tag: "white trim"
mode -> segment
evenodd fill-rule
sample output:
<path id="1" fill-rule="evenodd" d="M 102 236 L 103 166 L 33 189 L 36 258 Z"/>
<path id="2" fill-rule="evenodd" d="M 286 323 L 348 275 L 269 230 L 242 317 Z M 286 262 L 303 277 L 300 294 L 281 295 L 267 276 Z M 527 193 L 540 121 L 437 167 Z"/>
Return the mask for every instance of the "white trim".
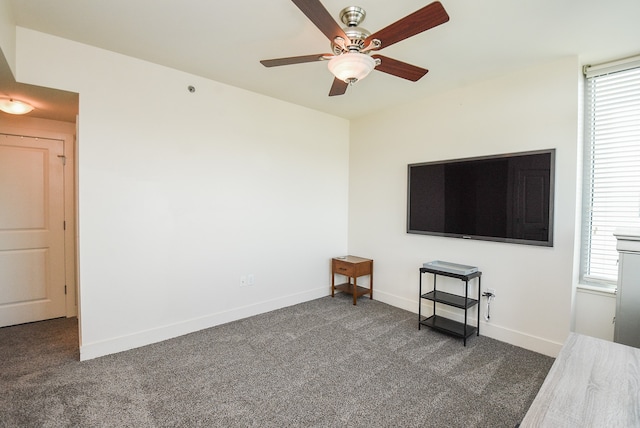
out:
<path id="1" fill-rule="evenodd" d="M 603 279 L 591 276 L 592 275 L 583 275 L 582 280 L 581 278 L 582 283 L 577 286 L 582 287 L 586 288 L 591 287 L 594 289 L 609 289 L 614 290 L 617 284 L 617 281 Z"/>
<path id="2" fill-rule="evenodd" d="M 543 338 L 531 335 L 496 325 L 492 323 L 481 322 L 481 334 L 494 339 L 501 341 L 555 358 L 562 348 L 563 342 L 556 342 Z"/>
<path id="3" fill-rule="evenodd" d="M 578 284 L 576 288 L 578 292 L 587 292 L 593 294 L 597 294 L 609 296 L 614 296 L 615 298 L 616 292 L 616 288 L 612 286 L 607 287 L 603 286 L 598 286 L 586 284 Z"/>
<path id="4" fill-rule="evenodd" d="M 617 241 L 616 248 L 619 253 L 627 252 L 636 253 L 640 252 L 640 229 L 634 228 L 635 229 L 628 228 L 623 229 L 619 229 L 614 232 L 614 236 L 616 237 Z"/>
<path id="5" fill-rule="evenodd" d="M 163 341 L 201 330 L 286 307 L 323 297 L 330 295 L 330 287 L 322 287 L 312 290 L 287 296 L 208 315 L 127 335 L 80 345 L 80 360 L 83 361 L 144 346 Z"/>
<path id="6" fill-rule="evenodd" d="M 417 303 L 415 300 L 411 300 L 404 298 L 398 296 L 374 289 L 374 294 L 373 292 L 374 299 L 392 306 L 400 308 L 417 314 Z"/>
<path id="7" fill-rule="evenodd" d="M 553 341 L 521 332 L 497 325 L 492 322 L 486 322 L 481 319 L 480 326 L 480 335 L 485 336 L 552 357 L 556 357 L 560 351 L 563 343 Z M 417 314 L 418 310 L 418 306 L 415 300 L 408 299 L 377 290 L 374 294 L 374 299 L 388 304 Z M 459 318 L 459 314 L 443 311 L 443 314 L 454 319 Z M 475 326 L 476 314 L 475 310 L 469 320 Z M 427 302 L 423 304 L 423 315 L 425 307 L 430 309 L 432 306 Z"/>
<path id="8" fill-rule="evenodd" d="M 640 75 L 640 56 L 592 67 L 587 67 L 587 77 L 585 81 L 584 108 L 583 199 L 581 263 L 580 281 L 587 284 L 615 286 L 618 274 L 615 232 L 630 227 L 637 227 L 638 221 L 633 199 L 639 188 L 637 172 L 640 161 L 633 142 L 640 134 L 634 123 L 634 115 L 638 112 L 633 100 L 639 95 Z"/>
<path id="9" fill-rule="evenodd" d="M 631 68 L 640 67 L 640 55 L 638 56 L 630 57 L 623 59 L 605 63 L 594 65 L 585 65 L 583 68 L 583 72 L 587 78 L 603 75 L 620 71 L 625 70 Z"/>

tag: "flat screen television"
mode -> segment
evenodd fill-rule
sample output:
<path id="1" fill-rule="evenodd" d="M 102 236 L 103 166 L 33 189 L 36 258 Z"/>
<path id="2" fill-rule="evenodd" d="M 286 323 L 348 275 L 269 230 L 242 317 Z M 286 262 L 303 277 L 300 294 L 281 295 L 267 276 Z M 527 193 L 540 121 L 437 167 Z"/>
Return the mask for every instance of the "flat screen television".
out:
<path id="1" fill-rule="evenodd" d="M 553 218 L 555 149 L 533 151 L 462 159 L 408 164 L 408 188 L 407 229 L 408 233 L 494 241 L 543 246 L 553 246 Z"/>

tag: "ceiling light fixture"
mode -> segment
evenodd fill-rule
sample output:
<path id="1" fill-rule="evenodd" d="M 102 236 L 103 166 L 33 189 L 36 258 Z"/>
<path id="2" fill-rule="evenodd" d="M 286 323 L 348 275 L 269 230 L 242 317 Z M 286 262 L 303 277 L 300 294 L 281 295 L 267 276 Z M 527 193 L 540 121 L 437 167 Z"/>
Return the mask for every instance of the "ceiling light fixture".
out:
<path id="1" fill-rule="evenodd" d="M 329 60 L 328 67 L 331 73 L 337 78 L 347 83 L 352 84 L 359 80 L 364 79 L 374 68 L 377 64 L 377 61 L 370 56 L 359 52 L 348 52 L 336 56 Z"/>
<path id="2" fill-rule="evenodd" d="M 33 106 L 25 102 L 17 100 L 10 98 L 0 98 L 0 110 L 6 113 L 17 115 L 22 115 L 31 112 L 34 108 Z"/>

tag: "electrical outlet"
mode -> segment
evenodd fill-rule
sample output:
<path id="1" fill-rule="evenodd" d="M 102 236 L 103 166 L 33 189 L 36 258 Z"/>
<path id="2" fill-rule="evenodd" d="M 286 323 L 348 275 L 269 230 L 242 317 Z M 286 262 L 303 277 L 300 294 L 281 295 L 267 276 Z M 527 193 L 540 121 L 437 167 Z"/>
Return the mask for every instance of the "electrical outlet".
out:
<path id="1" fill-rule="evenodd" d="M 246 286 L 247 284 L 247 277 L 245 276 L 241 276 L 240 279 L 240 286 Z"/>
<path id="2" fill-rule="evenodd" d="M 255 284 L 255 279 L 254 274 L 249 274 L 247 277 L 247 285 L 252 286 Z"/>

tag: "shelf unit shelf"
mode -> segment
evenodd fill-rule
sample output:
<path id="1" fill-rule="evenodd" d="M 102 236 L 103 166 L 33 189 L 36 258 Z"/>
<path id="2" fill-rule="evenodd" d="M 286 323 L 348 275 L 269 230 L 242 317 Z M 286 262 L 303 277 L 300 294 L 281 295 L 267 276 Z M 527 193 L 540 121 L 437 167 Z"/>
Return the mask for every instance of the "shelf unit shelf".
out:
<path id="1" fill-rule="evenodd" d="M 466 298 L 458 295 L 441 291 L 434 290 L 434 291 L 429 292 L 422 295 L 422 298 L 439 303 L 441 303 L 461 309 L 470 308 L 474 306 L 478 303 L 478 300 L 470 298 Z"/>
<path id="2" fill-rule="evenodd" d="M 420 324 L 451 335 L 462 338 L 467 338 L 478 332 L 476 327 L 467 325 L 465 337 L 465 324 L 440 316 L 433 315 L 421 321 Z"/>

